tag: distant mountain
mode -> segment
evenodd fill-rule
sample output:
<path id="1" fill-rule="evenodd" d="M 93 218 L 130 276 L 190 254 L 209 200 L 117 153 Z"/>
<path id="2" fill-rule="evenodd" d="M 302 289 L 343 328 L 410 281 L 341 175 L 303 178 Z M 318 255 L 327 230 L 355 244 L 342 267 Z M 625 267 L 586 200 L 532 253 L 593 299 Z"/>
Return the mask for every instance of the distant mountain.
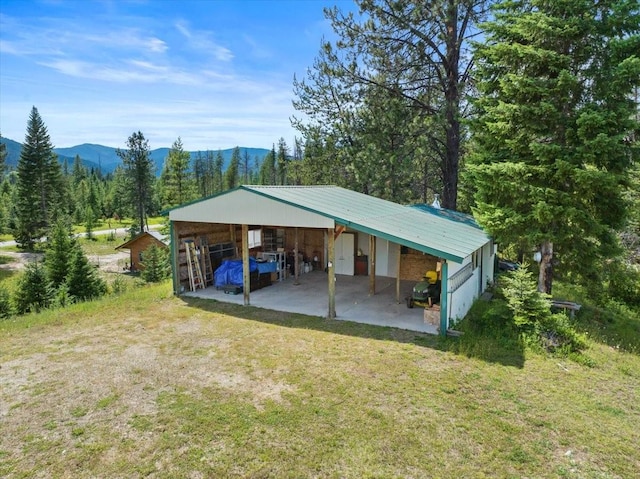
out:
<path id="1" fill-rule="evenodd" d="M 7 153 L 6 166 L 9 169 L 15 169 L 19 159 L 22 147 L 22 144 L 10 139 L 2 137 L 0 139 L 0 143 L 5 144 Z M 60 163 L 64 163 L 65 158 L 71 167 L 75 157 L 70 157 L 63 155 L 57 153 Z M 83 161 L 86 167 L 91 168 L 96 168 L 99 166 L 90 161 Z M 56 152 L 55 148 L 53 152 Z"/>
<path id="2" fill-rule="evenodd" d="M 83 144 L 66 148 L 57 148 L 53 150 L 58 156 L 61 163 L 66 159 L 70 167 L 73 163 L 76 155 L 80 157 L 84 165 L 89 168 L 99 169 L 104 175 L 113 172 L 117 166 L 122 164 L 122 160 L 117 154 L 117 148 L 94 144 Z M 6 144 L 8 154 L 6 163 L 9 168 L 16 168 L 22 146 L 21 143 L 5 138 L 1 138 L 0 143 Z M 156 176 L 160 175 L 166 158 L 170 150 L 169 148 L 157 148 L 149 153 L 156 166 Z M 240 147 L 241 159 L 247 152 L 253 168 L 255 157 L 261 163 L 263 159 L 270 151 L 269 149 Z M 234 148 L 221 150 L 223 158 L 223 170 L 227 167 L 230 161 Z M 208 151 L 189 152 L 193 161 L 200 154 L 205 157 Z M 208 150 L 215 156 L 218 150 Z"/>

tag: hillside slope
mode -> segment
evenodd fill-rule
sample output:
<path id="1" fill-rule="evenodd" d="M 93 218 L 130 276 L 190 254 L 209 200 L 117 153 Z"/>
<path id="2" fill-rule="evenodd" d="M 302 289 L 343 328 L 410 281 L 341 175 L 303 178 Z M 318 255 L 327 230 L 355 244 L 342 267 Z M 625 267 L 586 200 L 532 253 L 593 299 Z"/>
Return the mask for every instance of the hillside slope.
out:
<path id="1" fill-rule="evenodd" d="M 7 477 L 156 477 L 456 477 L 636 477 L 640 474 L 639 429 L 640 356 L 593 342 L 589 354 L 596 364 L 594 368 L 517 350 L 486 351 L 484 360 L 450 352 L 452 341 L 403 331 L 199 300 L 175 298 L 167 284 L 133 290 L 123 295 L 0 324 L 0 411 L 4 428 L 0 438 L 0 476 Z"/>

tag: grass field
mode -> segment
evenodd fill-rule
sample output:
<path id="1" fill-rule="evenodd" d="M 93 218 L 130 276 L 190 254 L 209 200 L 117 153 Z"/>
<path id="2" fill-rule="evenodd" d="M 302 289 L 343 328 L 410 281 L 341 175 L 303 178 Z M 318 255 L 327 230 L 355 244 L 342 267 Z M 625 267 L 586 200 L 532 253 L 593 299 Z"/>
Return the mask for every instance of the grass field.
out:
<path id="1" fill-rule="evenodd" d="M 140 288 L 96 302 L 0 322 L 0 476 L 10 478 L 35 477 L 152 477 L 334 478 L 511 477 L 630 478 L 640 475 L 640 400 L 640 356 L 635 352 L 592 341 L 587 352 L 591 366 L 530 352 L 516 341 L 503 343 L 478 340 L 475 348 L 455 338 L 445 339 L 409 332 L 171 296 L 168 284 Z"/>

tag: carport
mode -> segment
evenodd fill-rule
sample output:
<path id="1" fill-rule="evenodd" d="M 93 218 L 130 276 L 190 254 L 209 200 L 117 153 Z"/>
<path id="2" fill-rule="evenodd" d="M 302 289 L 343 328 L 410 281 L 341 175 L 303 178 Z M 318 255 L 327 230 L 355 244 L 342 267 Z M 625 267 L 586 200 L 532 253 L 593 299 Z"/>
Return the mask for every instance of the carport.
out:
<path id="1" fill-rule="evenodd" d="M 207 261 L 219 258 L 209 251 L 227 252 L 229 257 L 242 258 L 242 285 L 252 284 L 236 298 L 227 293 L 225 300 L 255 305 L 260 298 L 265 305 L 271 300 L 273 309 L 280 310 L 298 301 L 308 304 L 305 314 L 315 314 L 308 297 L 324 298 L 324 317 L 346 319 L 348 300 L 340 303 L 342 310 L 336 312 L 336 297 L 350 295 L 353 305 L 368 303 L 363 298 L 369 298 L 372 308 L 384 309 L 375 300 L 395 296 L 395 313 L 389 316 L 390 326 L 401 327 L 400 310 L 409 315 L 423 315 L 422 311 L 410 311 L 403 305 L 406 288 L 401 282 L 416 283 L 427 269 L 437 270 L 441 280 L 441 298 L 437 310 L 428 312 L 438 316 L 440 334 L 445 334 L 451 319 L 462 317 L 493 276 L 494 247 L 487 235 L 465 215 L 463 221 L 458 213 L 405 206 L 334 186 L 242 186 L 227 192 L 169 210 L 174 292 L 183 295 L 188 289 L 199 295 L 225 295 L 213 287 L 213 280 L 206 274 L 200 283 L 192 281 L 194 265 L 206 272 L 216 268 Z M 266 256 L 278 260 L 277 286 L 289 282 L 296 287 L 289 292 L 290 299 L 284 302 L 273 285 L 263 290 L 255 290 L 250 271 L 250 259 Z M 376 323 L 358 315 L 356 307 L 350 319 Z M 315 267 L 314 274 L 301 274 L 311 262 Z M 348 284 L 359 285 L 357 293 L 348 289 Z M 312 287 L 313 294 L 304 293 L 305 285 Z M 294 259 L 285 265 L 284 255 L 289 255 Z M 284 268 L 291 268 L 293 275 L 284 275 Z M 342 276 L 349 277 L 353 282 L 339 280 Z M 360 270 L 354 271 L 353 264 L 359 264 Z M 319 287 L 318 281 L 324 281 L 324 287 Z M 366 278 L 353 278 L 359 273 Z"/>

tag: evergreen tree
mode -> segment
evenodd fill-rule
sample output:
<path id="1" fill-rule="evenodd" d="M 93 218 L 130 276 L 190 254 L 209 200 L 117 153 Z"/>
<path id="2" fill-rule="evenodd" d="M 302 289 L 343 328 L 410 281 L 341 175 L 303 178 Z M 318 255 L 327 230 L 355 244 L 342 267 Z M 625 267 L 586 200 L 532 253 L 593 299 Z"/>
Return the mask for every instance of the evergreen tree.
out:
<path id="1" fill-rule="evenodd" d="M 17 185 L 16 205 L 17 223 L 14 235 L 17 243 L 24 248 L 32 249 L 35 242 L 44 235 L 55 217 L 60 203 L 62 185 L 61 168 L 53 151 L 53 147 L 46 128 L 37 110 L 34 106 L 31 111 L 27 127 L 27 132 L 17 167 Z"/>
<path id="2" fill-rule="evenodd" d="M 170 277 L 171 273 L 171 268 L 169 260 L 168 251 L 159 247 L 156 245 L 152 245 L 145 250 L 142 264 L 144 268 L 141 273 L 141 278 L 147 282 L 159 282 Z"/>
<path id="3" fill-rule="evenodd" d="M 117 154 L 122 160 L 129 188 L 129 198 L 132 206 L 136 213 L 136 217 L 140 227 L 140 231 L 144 231 L 148 214 L 148 209 L 151 207 L 154 182 L 154 164 L 150 156 L 150 151 L 149 144 L 142 133 L 139 131 L 133 133 L 127 140 L 127 150 L 117 150 Z"/>
<path id="4" fill-rule="evenodd" d="M 5 163 L 7 155 L 6 144 L 1 141 L 2 137 L 1 132 L 0 134 L 0 180 L 3 177 L 5 168 Z"/>
<path id="5" fill-rule="evenodd" d="M 76 241 L 72 234 L 71 225 L 62 218 L 59 218 L 53 226 L 49 236 L 49 239 L 44 258 L 44 264 L 48 278 L 55 289 L 60 285 L 65 282 L 69 271 L 69 259 L 73 250 Z"/>
<path id="6" fill-rule="evenodd" d="M 263 161 L 260 169 L 259 180 L 259 184 L 264 185 L 276 185 L 276 156 L 275 145 L 273 145 L 271 152 L 266 155 Z"/>
<path id="7" fill-rule="evenodd" d="M 101 297 L 106 291 L 106 284 L 98 274 L 98 272 L 89 262 L 79 244 L 75 243 L 69 258 L 69 271 L 66 283 L 68 290 L 68 294 L 76 301 L 83 301 Z"/>
<path id="8" fill-rule="evenodd" d="M 251 174 L 250 158 L 249 154 L 247 150 L 245 150 L 242 156 L 241 172 L 242 182 L 244 184 L 250 184 Z"/>
<path id="9" fill-rule="evenodd" d="M 306 139 L 319 129 L 324 140 L 338 146 L 337 155 L 317 158 L 323 163 L 316 171 L 325 171 L 325 163 L 333 162 L 339 173 L 348 175 L 347 182 L 351 182 L 364 162 L 377 160 L 367 152 L 367 143 L 358 136 L 366 125 L 361 122 L 362 99 L 369 95 L 376 95 L 377 99 L 389 98 L 395 101 L 394 110 L 402 105 L 404 110 L 404 121 L 397 125 L 394 134 L 405 136 L 405 149 L 414 148 L 413 157 L 428 155 L 440 178 L 438 186 L 442 188 L 442 202 L 444 207 L 456 210 L 457 198 L 458 172 L 465 132 L 462 128 L 461 119 L 465 113 L 467 86 L 473 60 L 468 51 L 470 37 L 477 34 L 477 23 L 485 14 L 487 1 L 443 0 L 420 2 L 413 0 L 357 0 L 360 15 L 342 13 L 336 6 L 324 12 L 339 40 L 334 43 L 323 42 L 319 56 L 303 81 L 294 80 L 295 108 L 307 115 L 309 125 L 294 118 L 294 124 Z M 406 175 L 414 176 L 423 172 L 414 170 L 395 171 L 396 178 Z M 410 119 L 414 133 L 408 136 L 403 129 Z M 386 171 L 379 171 L 378 183 L 384 184 Z M 420 146 L 426 142 L 432 146 L 428 150 Z M 390 118 L 386 126 L 394 125 Z"/>
<path id="10" fill-rule="evenodd" d="M 190 153 L 184 150 L 181 138 L 178 138 L 173 144 L 165 161 L 165 165 L 162 176 L 163 190 L 163 206 L 170 207 L 182 204 L 192 199 L 191 189 L 190 160 Z"/>
<path id="11" fill-rule="evenodd" d="M 38 262 L 32 262 L 27 264 L 23 273 L 18 280 L 18 284 L 13 297 L 15 310 L 19 314 L 24 314 L 30 312 L 38 312 L 50 305 L 54 296 L 54 290 L 47 276 L 45 268 Z"/>
<path id="12" fill-rule="evenodd" d="M 535 248 L 542 252 L 538 287 L 540 291 L 551 293 L 554 264 L 567 274 L 575 273 L 591 284 L 598 276 L 600 261 L 616 252 L 615 229 L 623 224 L 626 204 L 621 197 L 634 147 L 628 135 L 637 127 L 634 117 L 635 107 L 630 94 L 640 81 L 640 59 L 638 55 L 640 20 L 637 2 L 624 0 L 565 0 L 561 1 L 523 0 L 500 3 L 494 22 L 487 24 L 485 41 L 478 48 L 476 56 L 479 60 L 478 87 L 482 97 L 476 102 L 478 116 L 473 125 L 475 142 L 469 178 L 475 189 L 477 221 L 503 245 L 514 244 L 527 254 Z"/>
<path id="13" fill-rule="evenodd" d="M 281 137 L 278 141 L 278 147 L 276 163 L 277 175 L 277 180 L 278 184 L 283 185 L 287 185 L 287 166 L 290 154 L 289 149 L 284 138 Z"/>
<path id="14" fill-rule="evenodd" d="M 239 167 L 241 159 L 241 156 L 239 147 L 235 147 L 233 151 L 230 163 L 224 175 L 224 186 L 226 190 L 232 189 L 238 186 Z"/>
<path id="15" fill-rule="evenodd" d="M 0 285 L 0 319 L 6 319 L 10 317 L 12 313 L 11 298 L 8 289 L 4 285 Z"/>
<path id="16" fill-rule="evenodd" d="M 222 192 L 224 188 L 224 182 L 223 171 L 224 161 L 222 153 L 219 149 L 214 159 L 213 178 L 213 192 L 214 194 Z"/>

